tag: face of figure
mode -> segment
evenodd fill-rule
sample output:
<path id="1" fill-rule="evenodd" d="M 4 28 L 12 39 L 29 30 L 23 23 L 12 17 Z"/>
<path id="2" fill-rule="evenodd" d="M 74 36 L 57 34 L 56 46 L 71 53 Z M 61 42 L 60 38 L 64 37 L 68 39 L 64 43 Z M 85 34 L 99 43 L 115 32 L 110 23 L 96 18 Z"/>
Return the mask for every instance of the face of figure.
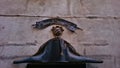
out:
<path id="1" fill-rule="evenodd" d="M 52 27 L 52 32 L 55 37 L 61 36 L 63 32 L 64 31 L 62 27 L 58 26 L 54 27 Z"/>

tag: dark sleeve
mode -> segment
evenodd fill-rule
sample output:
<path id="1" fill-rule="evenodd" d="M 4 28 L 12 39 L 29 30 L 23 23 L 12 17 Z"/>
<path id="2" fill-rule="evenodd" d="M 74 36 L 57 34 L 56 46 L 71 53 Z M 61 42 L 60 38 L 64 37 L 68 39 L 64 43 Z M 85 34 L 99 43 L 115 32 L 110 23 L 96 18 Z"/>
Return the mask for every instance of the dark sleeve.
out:
<path id="1" fill-rule="evenodd" d="M 72 53 L 76 55 L 81 56 L 78 52 L 76 52 L 75 48 L 69 43 L 66 41 L 64 42 L 68 45 L 67 46 Z"/>

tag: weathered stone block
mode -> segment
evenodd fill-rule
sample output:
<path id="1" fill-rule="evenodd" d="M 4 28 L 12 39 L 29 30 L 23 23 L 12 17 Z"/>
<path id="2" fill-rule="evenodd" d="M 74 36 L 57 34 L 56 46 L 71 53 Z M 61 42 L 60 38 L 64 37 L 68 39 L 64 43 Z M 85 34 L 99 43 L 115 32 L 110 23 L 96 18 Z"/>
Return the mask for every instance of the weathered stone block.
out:
<path id="1" fill-rule="evenodd" d="M 82 37 L 78 35 L 79 37 L 78 41 L 81 45 L 82 42 L 94 43 L 98 44 L 97 43 L 101 44 L 104 43 L 109 45 L 112 46 L 112 45 L 117 46 L 120 44 L 119 42 L 120 38 L 119 37 L 120 31 L 119 30 L 120 26 L 118 25 L 120 25 L 118 20 L 120 19 L 116 20 L 117 19 L 99 19 L 101 18 L 97 19 L 92 19 L 81 18 L 77 19 L 73 19 L 74 22 L 77 22 L 77 25 L 84 30 L 81 32 L 83 32 L 82 39 L 79 39 Z"/>
<path id="2" fill-rule="evenodd" d="M 85 48 L 86 52 L 86 55 L 113 55 L 117 52 L 110 49 L 114 49 L 108 46 L 90 46 Z"/>
<path id="3" fill-rule="evenodd" d="M 7 15 L 5 16 L 10 15 L 21 15 L 25 16 L 23 15 L 34 16 L 65 16 L 69 14 L 69 8 L 68 10 L 67 0 L 18 0 L 20 1 L 12 0 L 3 0 L 1 1 L 0 2 L 0 14 L 3 15 Z"/>
<path id="4" fill-rule="evenodd" d="M 31 26 L 33 22 L 34 24 L 35 20 L 34 19 L 30 20 L 30 18 L 18 17 L 11 17 L 13 18 L 7 17 L 0 17 L 0 25 L 5 28 L 1 30 L 0 33 L 0 42 L 4 43 L 15 42 L 34 42 L 35 40 L 34 31 L 33 33 L 33 28 Z"/>
<path id="5" fill-rule="evenodd" d="M 76 16 L 81 17 L 85 16 L 88 11 L 87 10 L 85 6 L 84 6 L 82 1 L 84 0 L 73 0 L 75 1 L 71 0 L 68 0 L 68 7 L 70 14 L 70 16 Z"/>
<path id="6" fill-rule="evenodd" d="M 26 7 L 26 0 L 18 0 L 20 1 L 14 0 L 1 0 L 0 3 L 0 14 L 3 15 L 8 15 L 6 14 L 10 15 L 15 14 L 20 14 L 24 13 L 27 8 Z"/>
<path id="7" fill-rule="evenodd" d="M 67 2 L 66 0 L 28 0 L 27 5 L 27 12 L 26 10 L 25 14 L 30 15 L 37 16 L 39 15 L 42 16 L 40 15 L 45 16 L 63 16 L 68 15 L 69 11 L 68 9 Z"/>
<path id="8" fill-rule="evenodd" d="M 88 12 L 88 13 L 85 14 L 88 15 L 99 16 L 103 17 L 110 16 L 114 16 L 112 17 L 116 16 L 114 17 L 119 17 L 120 13 L 119 14 L 120 10 L 119 8 L 120 4 L 120 1 L 118 0 L 91 0 L 93 1 L 89 0 L 82 0 L 83 6 L 85 7 Z"/>
<path id="9" fill-rule="evenodd" d="M 37 46 L 4 46 L 2 50 L 1 51 L 0 55 L 0 59 L 12 59 L 16 58 L 23 57 L 31 56 L 36 53 L 39 47 Z M 1 46 L 1 48 L 2 48 L 2 47 Z"/>

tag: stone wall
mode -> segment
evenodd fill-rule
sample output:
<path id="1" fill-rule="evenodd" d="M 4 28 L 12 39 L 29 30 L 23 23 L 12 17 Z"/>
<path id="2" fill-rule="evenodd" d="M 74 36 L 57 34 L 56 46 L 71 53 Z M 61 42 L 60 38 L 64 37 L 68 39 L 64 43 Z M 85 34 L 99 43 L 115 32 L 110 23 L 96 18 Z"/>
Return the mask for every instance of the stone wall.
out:
<path id="1" fill-rule="evenodd" d="M 36 30 L 31 27 L 31 25 L 38 21 L 52 17 L 54 17 L 58 16 L 67 20 L 73 22 L 83 29 L 83 31 L 77 30 L 75 34 L 72 33 L 65 29 L 65 31 L 62 37 L 64 39 L 71 43 L 76 50 L 82 55 L 88 56 L 90 57 L 104 60 L 104 63 L 100 64 L 87 64 L 87 68 L 120 68 L 120 40 L 120 0 L 1 0 L 0 3 L 0 67 L 5 68 L 25 68 L 26 64 L 22 64 L 16 65 L 12 63 L 15 59 L 16 60 L 27 57 L 34 54 L 42 44 L 53 37 L 50 30 L 51 26 L 43 30 Z"/>

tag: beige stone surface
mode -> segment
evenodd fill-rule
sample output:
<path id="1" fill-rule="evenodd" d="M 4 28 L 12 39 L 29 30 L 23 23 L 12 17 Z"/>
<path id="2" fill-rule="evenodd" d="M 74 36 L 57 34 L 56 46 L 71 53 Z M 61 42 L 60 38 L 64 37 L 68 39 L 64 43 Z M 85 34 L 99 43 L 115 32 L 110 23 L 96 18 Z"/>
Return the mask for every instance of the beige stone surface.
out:
<path id="1" fill-rule="evenodd" d="M 1 0 L 0 3 L 0 14 L 3 15 L 21 15 L 38 16 L 81 16 L 79 17 L 84 16 L 82 17 L 87 16 L 96 16 L 105 17 L 110 16 L 115 17 L 119 17 L 120 13 L 119 14 L 120 10 L 119 7 L 120 3 L 119 0 L 91 0 L 93 1 L 89 0 L 73 0 L 75 1 L 71 0 L 18 0 L 20 1 L 14 0 Z"/>
<path id="2" fill-rule="evenodd" d="M 25 12 L 26 10 L 26 1 L 28 0 L 18 0 L 20 1 L 16 0 L 1 0 L 0 3 L 0 13 L 1 15 L 5 15 L 9 14 L 7 15 L 17 14 L 21 14 Z"/>
<path id="3" fill-rule="evenodd" d="M 0 3 L 0 14 L 3 15 L 22 15 L 37 16 L 64 16 L 69 14 L 68 6 L 67 4 L 67 0 L 18 0 L 20 1 L 14 0 L 1 0 Z"/>
<path id="4" fill-rule="evenodd" d="M 78 40 L 78 44 L 82 46 L 85 46 L 85 54 L 88 55 L 110 55 L 119 56 L 119 54 L 120 52 L 118 48 L 120 47 L 119 44 L 120 44 L 119 39 L 120 41 L 120 29 L 119 31 L 120 26 L 119 19 L 103 19 L 105 18 L 91 19 L 82 18 L 80 19 L 73 19 L 73 21 L 78 22 L 80 23 L 77 23 L 79 27 L 83 28 L 85 30 L 83 31 L 84 33 L 82 36 L 82 40 L 81 38 L 80 40 L 81 36 L 77 35 L 79 36 Z"/>
<path id="5" fill-rule="evenodd" d="M 31 26 L 33 22 L 34 23 L 35 22 L 34 19 L 30 20 L 30 18 L 23 18 L 25 17 L 21 18 L 13 17 L 14 18 L 8 17 L 0 17 L 0 25 L 4 27 L 5 28 L 1 30 L 0 33 L 0 41 L 4 43 L 5 41 L 5 43 L 16 42 L 34 42 L 35 38 L 33 30 Z"/>
<path id="6" fill-rule="evenodd" d="M 35 16 L 40 15 L 47 16 L 45 15 L 50 16 L 63 16 L 68 15 L 69 11 L 68 9 L 67 2 L 66 0 L 28 0 L 27 11 L 26 10 L 25 14 L 30 15 L 35 15 Z"/>
<path id="7" fill-rule="evenodd" d="M 120 31 L 119 30 L 120 26 L 119 28 L 120 23 L 119 25 L 119 19 L 115 20 L 116 19 L 104 19 L 100 18 L 96 19 L 91 19 L 81 18 L 79 19 L 73 19 L 74 22 L 77 22 L 77 25 L 83 29 L 83 33 L 81 42 L 79 42 L 79 44 L 86 43 L 100 43 L 98 44 L 103 43 L 108 43 L 108 46 L 114 46 L 112 45 L 117 46 L 118 46 L 119 42 L 120 37 L 119 39 Z M 79 40 L 81 37 L 80 35 L 80 37 Z"/>
<path id="8" fill-rule="evenodd" d="M 83 5 L 83 1 L 85 0 L 73 0 L 75 1 L 71 0 L 66 0 L 68 1 L 68 5 L 70 13 L 70 16 L 74 16 L 83 17 L 87 14 L 85 13 L 88 13 L 88 11 L 86 7 L 86 6 Z"/>
<path id="9" fill-rule="evenodd" d="M 109 16 L 115 16 L 119 17 L 120 13 L 119 14 L 120 10 L 119 8 L 120 4 L 120 0 L 82 0 L 83 4 L 86 8 L 88 12 L 87 16 L 88 15 L 92 15 L 95 16 L 93 15 L 98 16 L 104 17 Z"/>
<path id="10" fill-rule="evenodd" d="M 5 59 L 9 58 L 7 59 L 12 58 L 13 58 L 13 59 L 18 57 L 19 59 L 19 56 L 25 58 L 23 57 L 31 56 L 36 53 L 39 47 L 40 46 L 6 46 L 2 48 L 4 49 L 0 51 L 3 51 L 0 53 L 0 57 L 4 59 L 7 58 Z"/>

